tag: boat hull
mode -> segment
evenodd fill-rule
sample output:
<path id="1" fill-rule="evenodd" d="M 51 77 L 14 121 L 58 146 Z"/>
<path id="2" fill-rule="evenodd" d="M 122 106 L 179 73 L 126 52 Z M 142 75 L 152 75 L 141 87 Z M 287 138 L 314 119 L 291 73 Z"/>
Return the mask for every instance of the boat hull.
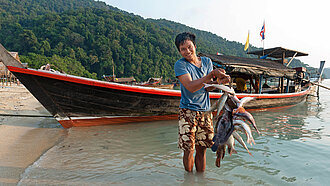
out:
<path id="1" fill-rule="evenodd" d="M 181 98 L 181 94 L 179 90 L 170 90 L 128 85 L 102 81 L 85 78 L 69 75 L 45 71 L 8 66 L 8 68 L 24 85 L 49 112 L 66 128 L 76 126 L 90 126 L 117 123 L 135 122 L 144 121 L 159 120 L 176 119 Z M 305 100 L 309 90 L 308 89 L 299 93 L 277 94 L 237 94 L 237 98 L 248 97 L 256 97 L 256 99 L 247 103 L 245 108 L 250 109 L 261 109 L 296 104 Z M 210 93 L 211 103 L 216 101 L 222 94 L 220 93 Z"/>
<path id="2" fill-rule="evenodd" d="M 10 68 L 14 74 L 50 113 L 55 116 L 64 117 L 83 117 L 87 116 L 91 117 L 110 116 L 143 116 L 166 115 L 177 113 L 180 99 L 180 95 L 172 92 L 166 92 L 156 91 L 155 89 L 147 88 L 142 89 L 138 87 L 133 87 L 136 89 L 132 89 L 132 86 L 94 80 L 67 75 L 52 73 L 28 69 Z M 134 91 L 137 89 L 141 91 L 138 92 Z"/>

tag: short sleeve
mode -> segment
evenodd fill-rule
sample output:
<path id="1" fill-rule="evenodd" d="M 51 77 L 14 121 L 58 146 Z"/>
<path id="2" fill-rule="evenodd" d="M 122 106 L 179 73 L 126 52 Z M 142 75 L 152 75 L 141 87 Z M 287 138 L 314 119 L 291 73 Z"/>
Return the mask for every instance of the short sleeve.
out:
<path id="1" fill-rule="evenodd" d="M 209 57 L 208 60 L 208 73 L 209 73 L 213 70 L 213 66 L 212 61 Z"/>
<path id="2" fill-rule="evenodd" d="M 174 66 L 175 76 L 177 77 L 188 73 L 188 72 L 185 61 L 184 61 L 181 59 L 177 61 Z"/>
<path id="3" fill-rule="evenodd" d="M 213 64 L 211 59 L 207 57 L 201 57 L 203 64 L 204 67 L 205 65 L 204 70 L 206 73 L 207 74 L 209 74 L 213 69 Z"/>

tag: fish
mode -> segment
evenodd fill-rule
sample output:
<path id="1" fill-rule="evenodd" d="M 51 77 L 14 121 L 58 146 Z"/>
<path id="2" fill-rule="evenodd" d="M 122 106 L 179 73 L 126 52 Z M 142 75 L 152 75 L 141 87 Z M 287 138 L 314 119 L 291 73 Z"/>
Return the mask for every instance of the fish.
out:
<path id="1" fill-rule="evenodd" d="M 257 98 L 253 97 L 243 97 L 240 101 L 239 99 L 239 103 L 237 105 L 238 109 L 240 107 L 242 107 L 248 102 Z"/>
<path id="2" fill-rule="evenodd" d="M 235 131 L 233 133 L 233 137 L 246 149 L 249 154 L 249 155 L 253 156 L 250 152 L 245 143 L 241 136 Z"/>
<path id="3" fill-rule="evenodd" d="M 228 140 L 227 140 L 225 144 L 222 144 L 217 147 L 216 153 L 217 157 L 215 163 L 216 166 L 219 167 L 220 167 L 221 163 L 221 160 L 224 159 L 226 150 L 226 146 L 228 148 L 228 152 L 230 155 L 230 156 L 235 153 L 236 155 L 237 153 L 237 152 L 234 147 L 235 146 L 234 139 L 233 135 L 231 135 Z"/>
<path id="4" fill-rule="evenodd" d="M 239 142 L 246 150 L 252 157 L 252 155 L 245 143 L 243 139 L 237 131 L 243 131 L 247 137 L 247 143 L 251 145 L 256 143 L 253 138 L 251 129 L 248 124 L 249 122 L 260 135 L 260 133 L 253 117 L 250 113 L 245 110 L 243 106 L 248 102 L 257 98 L 253 97 L 246 97 L 239 99 L 236 95 L 233 89 L 223 85 L 205 84 L 205 88 L 209 87 L 213 87 L 219 89 L 223 91 L 222 95 L 217 101 L 206 113 L 210 113 L 217 109 L 217 114 L 213 119 L 215 126 L 215 134 L 213 140 L 214 144 L 211 148 L 214 153 L 215 151 L 217 157 L 215 163 L 217 167 L 221 167 L 221 161 L 224 157 L 226 152 L 226 148 L 228 148 L 228 152 L 230 156 L 237 152 L 235 148 L 235 140 Z M 220 113 L 223 109 L 223 113 L 220 117 Z"/>
<path id="5" fill-rule="evenodd" d="M 231 135 L 228 139 L 225 144 L 227 145 L 229 154 L 231 156 L 233 154 L 237 154 L 237 150 L 236 152 L 234 145 L 235 147 L 235 141 L 233 135 Z M 234 130 L 232 134 L 235 132 Z"/>
<path id="6" fill-rule="evenodd" d="M 204 88 L 213 87 L 211 88 L 216 88 L 223 91 L 233 95 L 235 94 L 235 92 L 233 88 L 229 88 L 228 86 L 217 84 L 205 84 L 204 82 Z"/>
<path id="7" fill-rule="evenodd" d="M 234 103 L 240 103 L 240 101 L 238 97 L 237 98 L 236 94 L 233 94 L 231 98 L 232 99 Z"/>
<path id="8" fill-rule="evenodd" d="M 204 84 L 204 88 L 212 87 L 215 88 L 222 90 L 223 92 L 222 96 L 219 98 L 215 104 L 211 106 L 211 108 L 204 114 L 208 114 L 212 112 L 216 109 L 217 109 L 217 113 L 216 116 L 218 116 L 223 108 L 228 97 L 228 94 L 235 94 L 235 92 L 233 88 L 230 88 L 224 85 L 214 84 Z"/>
<path id="9" fill-rule="evenodd" d="M 233 116 L 237 116 L 233 118 L 241 117 L 245 119 L 250 122 L 260 136 L 260 132 L 257 127 L 254 119 L 252 115 L 242 107 L 238 107 L 237 109 L 233 109 Z"/>
<path id="10" fill-rule="evenodd" d="M 214 139 L 214 143 L 212 147 L 211 148 L 214 153 L 218 148 L 218 146 L 226 143 L 228 139 L 231 135 L 234 130 L 234 126 L 232 122 L 232 113 L 226 110 L 225 109 L 224 113 L 221 118 L 220 117 L 216 124 L 216 131 L 213 141 Z"/>
<path id="11" fill-rule="evenodd" d="M 217 148 L 216 154 L 217 158 L 216 157 L 215 165 L 218 167 L 220 167 L 221 163 L 221 160 L 224 158 L 226 150 L 226 146 L 224 143 L 223 145 L 219 145 Z"/>
<path id="12" fill-rule="evenodd" d="M 239 101 L 239 99 L 235 96 L 237 95 L 229 95 L 226 103 L 227 105 L 227 110 L 234 111 L 232 110 L 237 108 L 237 101 Z"/>
<path id="13" fill-rule="evenodd" d="M 254 138 L 253 137 L 252 132 L 248 124 L 247 125 L 244 121 L 240 120 L 234 120 L 233 122 L 235 130 L 239 130 L 245 133 L 247 137 L 247 143 L 251 145 L 253 144 L 251 143 L 255 144 Z"/>
<path id="14" fill-rule="evenodd" d="M 224 92 L 221 98 L 223 99 L 219 100 L 219 106 L 218 107 L 216 116 L 217 116 L 221 113 L 220 112 L 223 108 L 225 104 L 228 97 L 228 93 L 226 92 Z"/>
<path id="15" fill-rule="evenodd" d="M 218 124 L 217 120 L 218 121 L 220 117 L 220 113 L 223 108 L 228 97 L 228 94 L 225 92 L 217 101 L 215 104 L 213 104 L 209 110 L 205 112 L 205 115 L 211 114 L 216 108 L 217 110 L 216 116 L 214 116 L 212 121 L 214 122 L 212 123 L 216 123 L 216 124 L 214 128 L 215 128 L 215 133 L 216 133 L 218 125 Z"/>
<path id="16" fill-rule="evenodd" d="M 221 97 L 219 98 L 215 104 L 213 104 L 209 110 L 205 112 L 205 114 L 209 114 L 213 112 L 216 108 L 217 110 L 217 115 L 215 116 L 218 116 L 220 112 L 223 108 L 228 97 L 228 94 L 227 93 L 223 93 Z"/>

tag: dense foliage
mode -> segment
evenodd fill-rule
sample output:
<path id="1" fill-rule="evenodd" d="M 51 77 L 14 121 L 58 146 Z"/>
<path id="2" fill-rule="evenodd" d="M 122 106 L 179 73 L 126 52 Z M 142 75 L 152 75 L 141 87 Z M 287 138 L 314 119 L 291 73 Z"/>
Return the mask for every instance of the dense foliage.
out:
<path id="1" fill-rule="evenodd" d="M 173 65 L 180 57 L 174 44 L 174 36 L 183 31 L 190 31 L 197 35 L 198 52 L 215 53 L 219 52 L 228 55 L 242 56 L 247 57 L 241 43 L 230 41 L 211 33 L 191 28 L 181 24 L 161 19 L 159 20 L 147 19 L 128 13 L 107 5 L 102 2 L 90 0 L 55 0 L 51 1 L 43 0 L 0 0 L 0 43 L 10 51 L 18 51 L 23 62 L 27 62 L 31 68 L 37 68 L 49 62 L 54 69 L 76 75 L 94 78 L 100 78 L 105 74 L 112 74 L 113 68 L 117 77 L 128 77 L 133 76 L 139 81 L 144 81 L 151 77 L 162 77 L 166 79 L 174 79 Z"/>

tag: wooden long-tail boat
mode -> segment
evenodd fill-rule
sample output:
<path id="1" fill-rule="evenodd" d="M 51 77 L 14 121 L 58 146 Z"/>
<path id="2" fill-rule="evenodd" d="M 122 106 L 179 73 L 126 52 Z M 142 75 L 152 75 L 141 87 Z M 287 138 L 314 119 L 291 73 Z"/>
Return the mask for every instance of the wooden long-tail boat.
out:
<path id="1" fill-rule="evenodd" d="M 7 67 L 24 85 L 31 93 L 58 121 L 65 128 L 76 126 L 89 126 L 142 121 L 160 120 L 177 119 L 177 114 L 181 95 L 180 90 L 172 90 L 122 84 L 97 80 L 59 73 L 42 70 L 30 69 L 25 67 L 9 54 L 5 48 L 0 44 L 0 59 Z M 250 101 L 244 108 L 255 109 L 277 107 L 296 104 L 300 102 L 304 101 L 310 90 L 309 86 L 302 86 L 299 90 L 290 92 L 282 92 L 267 94 L 262 92 L 254 93 L 238 93 L 237 98 L 248 97 L 256 97 L 255 101 Z M 217 64 L 222 66 L 235 77 L 239 75 L 239 72 L 246 72 L 255 75 L 265 75 L 269 76 L 274 75 L 278 77 L 294 78 L 295 71 L 286 67 L 278 71 L 278 67 L 274 68 L 262 66 L 246 66 L 242 65 L 221 63 L 220 58 L 225 56 L 208 56 Z M 210 92 L 211 103 L 215 101 L 223 94 L 218 92 Z M 232 57 L 233 60 L 239 61 L 237 57 Z M 241 58 L 241 60 L 247 60 L 247 58 Z M 258 60 L 250 58 L 251 61 Z M 273 63 L 270 59 L 268 63 Z"/>

